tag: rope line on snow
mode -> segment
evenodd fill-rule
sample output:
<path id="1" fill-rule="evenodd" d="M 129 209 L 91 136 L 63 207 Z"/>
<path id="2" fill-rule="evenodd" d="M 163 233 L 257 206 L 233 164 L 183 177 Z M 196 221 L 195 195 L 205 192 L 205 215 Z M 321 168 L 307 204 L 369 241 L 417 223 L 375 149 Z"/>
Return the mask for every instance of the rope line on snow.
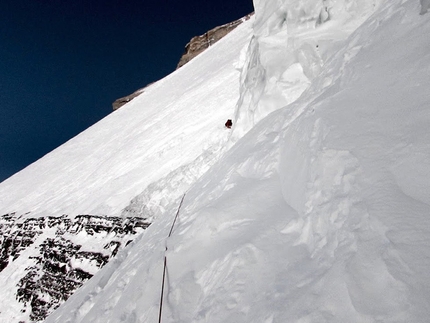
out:
<path id="1" fill-rule="evenodd" d="M 162 311 L 163 304 L 164 286 L 166 270 L 167 264 L 167 259 L 165 255 L 164 258 L 164 264 L 163 275 L 162 282 L 161 295 L 160 300 L 159 317 L 159 321 L 157 322 L 161 323 Z"/>
<path id="2" fill-rule="evenodd" d="M 169 234 L 167 238 L 169 238 L 171 235 L 173 231 L 174 226 L 178 217 L 182 204 L 185 196 L 185 193 L 182 198 L 175 217 L 174 219 L 174 223 L 173 221 L 172 226 L 170 230 Z M 167 249 L 167 244 L 166 246 L 166 251 Z"/>
<path id="3" fill-rule="evenodd" d="M 185 196 L 185 194 L 183 195 L 176 214 L 169 233 L 167 238 L 166 239 L 166 243 L 164 255 L 164 266 L 163 270 L 162 283 L 160 300 L 159 317 L 159 321 L 157 322 L 161 323 L 162 312 L 163 304 L 164 292 L 165 280 L 167 268 L 167 258 L 166 253 L 168 249 L 167 246 L 167 239 L 172 236 L 171 235 L 173 231 L 174 227 L 174 226 L 179 215 L 180 210 Z"/>

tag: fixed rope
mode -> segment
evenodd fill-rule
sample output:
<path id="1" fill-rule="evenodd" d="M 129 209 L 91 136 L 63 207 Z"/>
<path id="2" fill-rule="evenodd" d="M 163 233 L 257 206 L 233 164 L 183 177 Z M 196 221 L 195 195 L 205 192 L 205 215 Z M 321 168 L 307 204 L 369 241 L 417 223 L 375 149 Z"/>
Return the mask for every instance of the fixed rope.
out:
<path id="1" fill-rule="evenodd" d="M 163 304 L 164 292 L 165 280 L 167 268 L 167 258 L 166 253 L 168 249 L 167 246 L 167 240 L 171 235 L 173 231 L 174 227 L 174 226 L 179 215 L 180 210 L 184 199 L 185 198 L 185 194 L 184 194 L 179 205 L 178 209 L 173 222 L 169 233 L 166 239 L 166 243 L 164 255 L 164 263 L 163 270 L 162 283 L 160 300 L 159 317 L 159 321 L 157 322 L 161 323 L 162 312 Z"/>

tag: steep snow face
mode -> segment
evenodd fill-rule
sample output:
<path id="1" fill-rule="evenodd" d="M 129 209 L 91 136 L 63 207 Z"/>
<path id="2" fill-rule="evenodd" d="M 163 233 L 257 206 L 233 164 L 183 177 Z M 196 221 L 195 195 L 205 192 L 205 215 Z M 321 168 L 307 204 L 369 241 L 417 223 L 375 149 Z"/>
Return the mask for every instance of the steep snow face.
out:
<path id="1" fill-rule="evenodd" d="M 389 0 L 381 2 L 370 16 L 371 2 L 332 2 L 346 7 L 329 15 L 355 11 L 357 20 L 331 18 L 313 31 L 321 11 L 311 6 L 312 28 L 305 33 L 309 42 L 319 43 L 326 56 L 318 73 L 307 79 L 307 88 L 294 103 L 287 105 L 289 91 L 277 92 L 272 101 L 267 75 L 278 72 L 273 64 L 271 73 L 264 63 L 280 62 L 279 69 L 288 68 L 291 56 L 278 55 L 276 48 L 285 44 L 277 37 L 265 41 L 273 47 L 273 52 L 254 51 L 261 47 L 259 35 L 274 30 L 271 21 L 289 10 L 282 2 L 256 2 L 255 36 L 247 53 L 242 56 L 242 90 L 236 131 L 246 132 L 203 177 L 188 190 L 171 238 L 167 239 L 177 207 L 170 205 L 163 217 L 159 217 L 130 249 L 124 250 L 45 322 L 153 322 L 158 321 L 164 254 L 167 258 L 167 275 L 162 313 L 163 322 L 409 322 L 428 322 L 430 298 L 430 166 L 430 92 L 428 88 L 430 81 L 430 23 L 428 15 L 420 15 L 422 4 L 416 0 Z M 307 23 L 291 15 L 291 24 L 298 30 Z M 251 123 L 243 122 L 248 110 L 254 118 Z M 358 28 L 347 37 L 344 32 L 350 33 L 353 25 Z M 258 104 L 242 105 L 248 100 Z M 323 38 L 324 29 L 331 37 Z M 337 28 L 327 28 L 336 22 Z"/>
<path id="2" fill-rule="evenodd" d="M 254 26 L 254 35 L 248 50 L 248 56 L 242 70 L 241 97 L 236 108 L 236 125 L 233 138 L 238 139 L 269 113 L 295 101 L 308 87 L 314 78 L 319 75 L 325 62 L 336 53 L 338 43 L 344 40 L 354 30 L 372 13 L 377 9 L 381 0 L 360 0 L 342 1 L 320 0 L 295 1 L 291 0 L 279 0 L 263 1 L 255 0 L 256 18 Z"/>
<path id="3" fill-rule="evenodd" d="M 136 196 L 149 205 L 146 217 L 160 213 L 171 200 L 166 200 L 166 184 L 171 185 L 178 196 L 218 158 L 230 133 L 223 125 L 233 113 L 239 92 L 238 80 L 239 74 L 235 67 L 241 50 L 249 41 L 251 21 L 233 32 L 237 34 L 234 38 L 229 35 L 219 44 L 208 49 L 209 54 L 205 53 L 191 62 L 185 67 L 147 88 L 145 92 L 118 111 L 112 114 L 30 166 L 0 184 L 0 214 L 15 213 L 20 215 L 29 213 L 28 217 L 90 214 L 119 216 Z M 133 203 L 132 209 L 138 213 L 147 206 Z M 150 193 L 146 190 L 151 184 Z"/>
<path id="4" fill-rule="evenodd" d="M 172 203 L 180 196 L 222 156 L 230 133 L 223 123 L 233 114 L 239 93 L 239 72 L 236 68 L 241 49 L 249 43 L 252 22 L 246 22 L 181 69 L 149 87 L 131 102 L 27 168 L 0 184 L 0 286 L 4 287 L 0 295 L 0 323 L 32 322 L 41 321 L 115 255 L 118 248 L 126 246 L 141 230 L 133 230 L 133 234 L 118 234 L 120 230 L 128 231 L 135 226 L 131 222 L 145 221 L 145 228 L 156 218 L 169 210 Z M 94 230 L 73 230 L 77 219 L 88 218 L 101 222 Z M 94 257 L 103 260 L 94 263 Z"/>

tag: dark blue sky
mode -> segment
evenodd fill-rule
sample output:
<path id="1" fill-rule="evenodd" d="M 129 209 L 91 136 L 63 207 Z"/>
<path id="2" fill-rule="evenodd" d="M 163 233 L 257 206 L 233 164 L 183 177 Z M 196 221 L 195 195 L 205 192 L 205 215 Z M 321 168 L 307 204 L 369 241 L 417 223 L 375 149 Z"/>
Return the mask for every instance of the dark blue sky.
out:
<path id="1" fill-rule="evenodd" d="M 186 44 L 192 36 L 198 35 L 216 26 L 239 18 L 253 11 L 252 0 L 181 0 L 120 1 L 109 0 L 1 0 L 0 8 L 0 182 L 41 157 L 107 115 L 112 111 L 111 103 L 117 98 L 131 93 L 147 84 L 163 77 L 174 70 Z"/>

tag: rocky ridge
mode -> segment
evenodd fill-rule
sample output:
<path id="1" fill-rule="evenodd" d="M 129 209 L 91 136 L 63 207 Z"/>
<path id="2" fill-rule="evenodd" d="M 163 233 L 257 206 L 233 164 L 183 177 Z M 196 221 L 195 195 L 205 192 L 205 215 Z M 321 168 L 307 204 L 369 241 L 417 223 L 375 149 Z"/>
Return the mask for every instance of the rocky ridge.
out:
<path id="1" fill-rule="evenodd" d="M 144 92 L 145 87 L 138 90 L 129 95 L 117 99 L 112 103 L 113 111 L 114 111 L 118 109 L 139 95 Z"/>
<path id="2" fill-rule="evenodd" d="M 242 18 L 226 24 L 216 27 L 201 35 L 193 37 L 190 42 L 186 44 L 184 52 L 180 59 L 176 69 L 178 69 L 187 63 L 224 37 L 233 30 L 245 21 L 249 20 L 254 13 L 251 13 Z M 131 94 L 117 99 L 112 104 L 113 111 L 118 109 L 136 97 L 144 92 L 144 91 L 151 83 L 144 87 L 139 89 Z"/>
<path id="3" fill-rule="evenodd" d="M 201 35 L 193 37 L 190 41 L 185 47 L 185 50 L 177 66 L 177 69 L 181 67 L 203 52 L 205 50 L 217 42 L 245 21 L 249 20 L 253 13 L 251 13 L 242 18 L 226 24 L 216 27 Z"/>
<path id="4" fill-rule="evenodd" d="M 80 287 L 122 249 L 126 246 L 140 233 L 149 226 L 150 222 L 146 218 L 134 217 L 118 217 L 91 215 L 79 215 L 75 217 L 68 216 L 31 218 L 32 217 L 18 217 L 14 214 L 7 214 L 0 217 L 0 275 L 17 261 L 27 264 L 26 268 L 18 268 L 12 272 L 15 277 L 15 298 L 21 305 L 21 312 L 20 323 L 42 321 L 72 295 L 74 291 Z"/>

